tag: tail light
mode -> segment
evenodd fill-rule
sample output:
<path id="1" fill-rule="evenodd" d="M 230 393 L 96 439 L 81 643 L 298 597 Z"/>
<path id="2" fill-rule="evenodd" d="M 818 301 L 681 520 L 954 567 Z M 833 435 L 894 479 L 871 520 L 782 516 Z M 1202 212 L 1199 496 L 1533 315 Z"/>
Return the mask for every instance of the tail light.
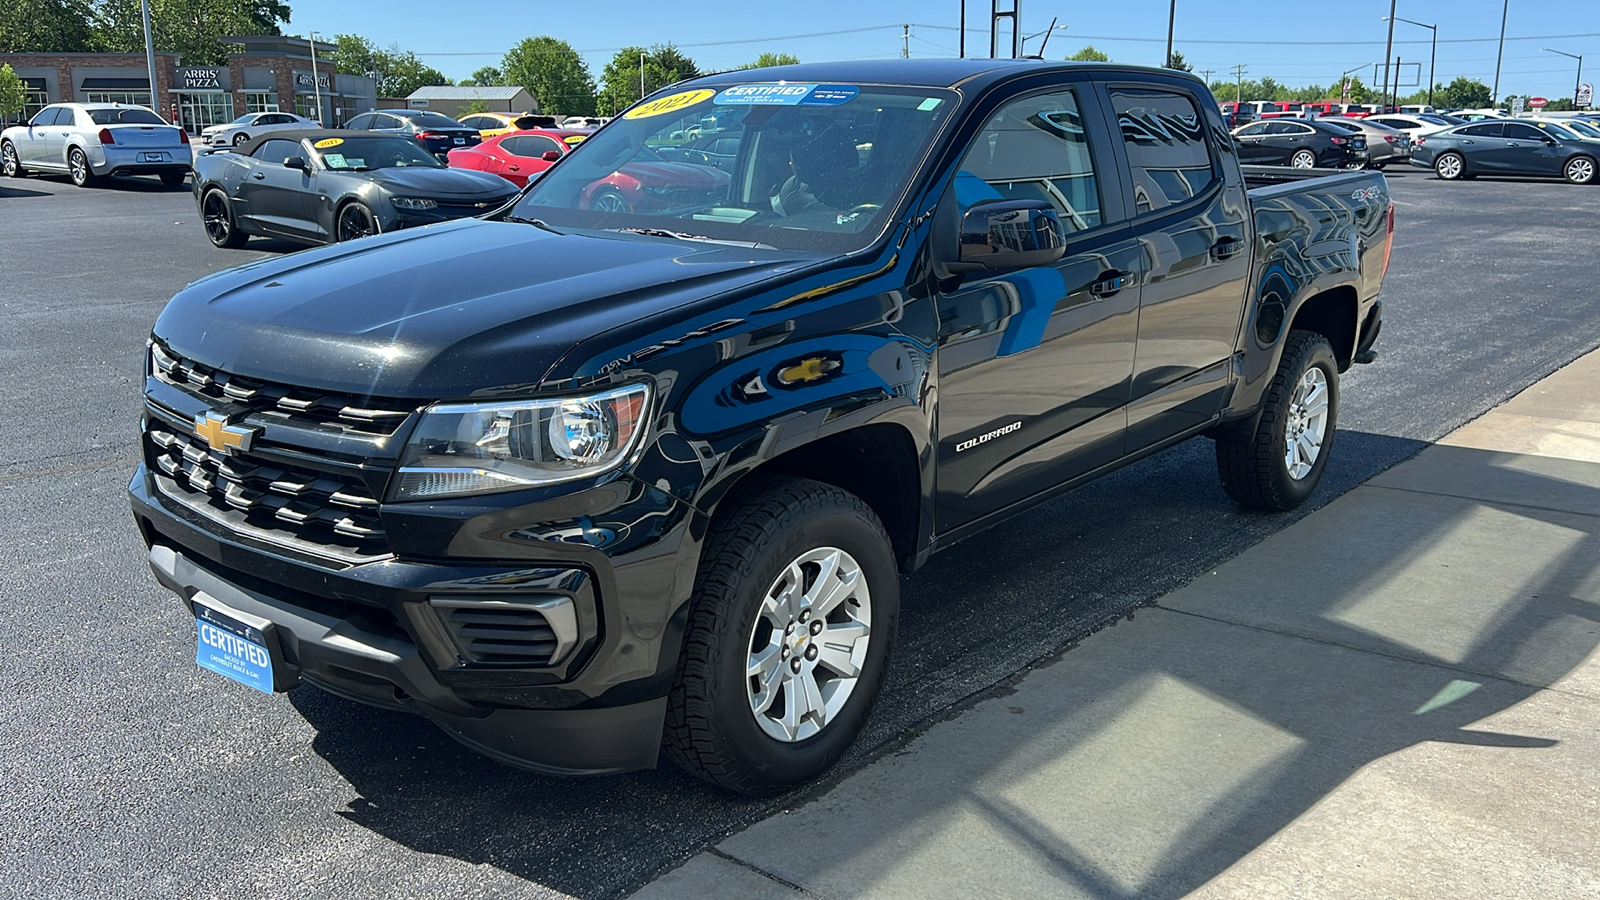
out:
<path id="1" fill-rule="evenodd" d="M 1343 145 L 1349 142 L 1349 139 L 1342 137 L 1338 137 L 1336 136 L 1329 139 L 1336 145 Z"/>
<path id="2" fill-rule="evenodd" d="M 102 145 L 114 145 L 115 141 L 111 132 L 108 128 L 102 128 L 98 134 L 98 138 Z"/>
<path id="3" fill-rule="evenodd" d="M 190 144 L 190 139 L 186 130 L 180 128 L 180 142 L 185 145 Z"/>
<path id="4" fill-rule="evenodd" d="M 1386 276 L 1393 247 L 1393 237 L 1395 222 L 1395 207 L 1392 200 L 1388 207 L 1387 216 L 1387 228 L 1381 278 Z"/>
<path id="5" fill-rule="evenodd" d="M 439 139 L 445 139 L 451 136 L 446 133 L 431 131 L 424 131 L 415 135 L 416 139 L 420 141 Z"/>
<path id="6" fill-rule="evenodd" d="M 1385 141 L 1392 144 L 1397 143 L 1401 140 L 1401 137 L 1396 135 L 1387 135 L 1383 137 Z"/>

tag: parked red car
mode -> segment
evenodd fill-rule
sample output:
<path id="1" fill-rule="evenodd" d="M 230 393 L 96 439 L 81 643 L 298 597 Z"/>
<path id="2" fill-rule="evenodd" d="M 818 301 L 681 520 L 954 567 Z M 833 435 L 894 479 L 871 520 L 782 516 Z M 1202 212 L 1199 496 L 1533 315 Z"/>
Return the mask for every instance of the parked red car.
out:
<path id="1" fill-rule="evenodd" d="M 591 130 L 541 128 L 508 132 L 491 138 L 477 145 L 451 150 L 448 154 L 448 165 L 454 168 L 477 170 L 496 174 L 521 187 L 525 187 L 530 176 L 543 171 L 590 134 Z"/>
<path id="2" fill-rule="evenodd" d="M 731 178 L 729 173 L 711 165 L 668 160 L 647 145 L 617 171 L 586 186 L 578 199 L 580 207 L 607 212 L 630 212 L 672 209 L 725 200 Z"/>

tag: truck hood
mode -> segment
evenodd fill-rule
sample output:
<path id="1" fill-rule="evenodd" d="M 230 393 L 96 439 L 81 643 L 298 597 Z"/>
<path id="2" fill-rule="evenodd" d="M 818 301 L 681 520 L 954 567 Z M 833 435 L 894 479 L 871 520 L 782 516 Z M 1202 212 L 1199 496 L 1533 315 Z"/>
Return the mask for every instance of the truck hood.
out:
<path id="1" fill-rule="evenodd" d="M 534 386 L 570 348 L 606 330 L 819 262 L 815 255 L 617 234 L 556 234 L 528 224 L 469 219 L 266 259 L 196 281 L 173 298 L 157 320 L 153 333 L 176 353 L 231 373 L 312 388 L 371 396 L 422 399 L 460 398 Z"/>

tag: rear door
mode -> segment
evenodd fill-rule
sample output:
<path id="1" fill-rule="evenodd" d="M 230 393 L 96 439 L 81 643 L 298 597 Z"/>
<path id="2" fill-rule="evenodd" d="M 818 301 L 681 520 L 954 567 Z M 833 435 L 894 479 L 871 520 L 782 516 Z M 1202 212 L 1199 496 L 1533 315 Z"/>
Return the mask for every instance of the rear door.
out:
<path id="1" fill-rule="evenodd" d="M 1127 445 L 1131 453 L 1207 423 L 1219 412 L 1229 389 L 1230 364 L 1243 318 L 1250 266 L 1246 221 L 1250 210 L 1236 166 L 1222 164 L 1229 149 L 1220 120 L 1196 92 L 1185 86 L 1158 87 L 1110 82 L 1106 89 L 1123 138 L 1117 145 L 1122 169 L 1131 173 L 1129 204 L 1133 232 L 1141 248 L 1140 295 L 1137 348 L 1128 415 Z M 1303 126 L 1281 120 L 1272 125 Z"/>
<path id="2" fill-rule="evenodd" d="M 1497 121 L 1486 121 L 1463 127 L 1454 133 L 1456 148 L 1465 157 L 1469 172 L 1502 172 L 1504 165 L 1504 141 L 1502 137 L 1503 125 Z"/>
<path id="3" fill-rule="evenodd" d="M 1263 121 L 1250 124 L 1239 130 L 1234 137 L 1240 163 L 1245 164 L 1267 165 L 1274 151 L 1265 144 L 1270 129 L 1274 123 L 1270 121 Z"/>
<path id="4" fill-rule="evenodd" d="M 939 323 L 936 362 L 939 376 L 936 527 L 946 532 L 1120 458 L 1137 326 L 1139 249 L 1126 227 L 1109 127 L 1086 74 L 1068 89 L 1059 85 L 1012 96 L 999 106 L 966 149 L 943 202 L 964 211 L 986 201 L 1027 199 L 1049 202 L 1067 229 L 1065 255 L 1056 263 L 1014 271 L 968 273 L 951 280 L 936 296 Z"/>

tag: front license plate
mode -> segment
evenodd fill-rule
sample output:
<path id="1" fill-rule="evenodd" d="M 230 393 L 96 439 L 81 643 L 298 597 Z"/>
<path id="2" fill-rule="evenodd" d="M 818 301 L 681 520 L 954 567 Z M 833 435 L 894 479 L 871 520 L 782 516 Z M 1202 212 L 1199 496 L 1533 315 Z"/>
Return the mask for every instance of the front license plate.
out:
<path id="1" fill-rule="evenodd" d="M 147 152 L 139 154 L 142 162 L 161 162 L 166 161 L 166 154 L 161 152 Z"/>
<path id="2" fill-rule="evenodd" d="M 465 142 L 465 138 L 461 137 L 457 137 L 453 139 L 455 145 L 463 145 Z"/>
<path id="3" fill-rule="evenodd" d="M 267 693 L 273 693 L 272 659 L 266 643 L 266 637 L 261 630 L 210 608 L 197 600 L 194 604 L 197 628 L 197 648 L 196 661 L 199 666 Z"/>

